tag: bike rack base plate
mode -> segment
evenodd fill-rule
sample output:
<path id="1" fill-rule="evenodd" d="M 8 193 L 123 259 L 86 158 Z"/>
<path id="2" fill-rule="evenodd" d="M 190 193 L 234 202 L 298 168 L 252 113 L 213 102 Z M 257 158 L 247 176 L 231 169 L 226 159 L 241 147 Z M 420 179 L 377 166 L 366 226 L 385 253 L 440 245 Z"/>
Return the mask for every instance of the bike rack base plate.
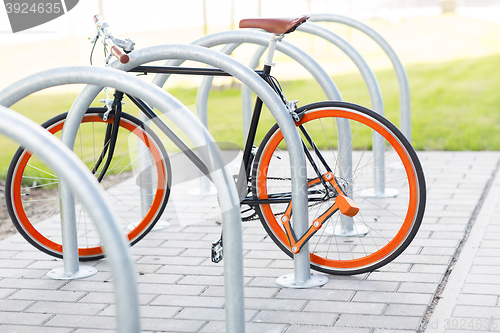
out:
<path id="1" fill-rule="evenodd" d="M 277 284 L 283 287 L 289 288 L 302 289 L 319 287 L 324 285 L 329 282 L 329 278 L 323 275 L 315 274 L 311 274 L 309 279 L 306 281 L 295 281 L 295 275 L 292 273 L 279 277 L 276 281 Z"/>
<path id="2" fill-rule="evenodd" d="M 80 279 L 92 276 L 98 272 L 96 268 L 91 266 L 86 266 L 80 265 L 79 270 L 75 273 L 66 273 L 64 267 L 54 268 L 45 275 L 49 278 L 59 280 L 69 280 Z"/>

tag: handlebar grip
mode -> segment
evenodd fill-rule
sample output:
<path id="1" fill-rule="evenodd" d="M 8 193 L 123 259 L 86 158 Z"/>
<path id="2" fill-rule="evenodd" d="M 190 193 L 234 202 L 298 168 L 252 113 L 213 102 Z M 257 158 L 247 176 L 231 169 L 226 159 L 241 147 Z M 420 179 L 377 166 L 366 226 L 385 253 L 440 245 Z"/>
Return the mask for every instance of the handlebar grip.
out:
<path id="1" fill-rule="evenodd" d="M 93 20 L 97 27 L 101 27 L 105 28 L 109 26 L 106 22 L 102 20 L 102 18 L 99 14 L 95 14 L 97 15 L 94 15 Z"/>
<path id="2" fill-rule="evenodd" d="M 129 59 L 129 56 L 121 51 L 117 46 L 113 45 L 110 49 L 113 54 L 117 57 L 122 64 L 124 64 L 128 63 Z"/>
<path id="3" fill-rule="evenodd" d="M 99 26 L 101 24 L 102 20 L 101 16 L 99 14 L 95 14 L 97 15 L 94 15 L 93 20 L 95 24 Z"/>

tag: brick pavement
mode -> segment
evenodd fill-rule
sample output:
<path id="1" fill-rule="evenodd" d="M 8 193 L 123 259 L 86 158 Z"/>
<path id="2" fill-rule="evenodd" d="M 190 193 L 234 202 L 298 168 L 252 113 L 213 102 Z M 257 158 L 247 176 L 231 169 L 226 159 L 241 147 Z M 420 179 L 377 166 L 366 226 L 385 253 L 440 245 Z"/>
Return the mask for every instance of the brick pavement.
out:
<path id="1" fill-rule="evenodd" d="M 320 288 L 302 290 L 280 288 L 276 283 L 276 278 L 293 272 L 293 261 L 283 254 L 268 237 L 258 221 L 243 224 L 243 234 L 246 332 L 355 332 L 417 332 L 426 318 L 436 292 L 464 235 L 471 217 L 500 158 L 500 152 L 420 152 L 420 156 L 426 175 L 428 194 L 426 215 L 417 237 L 405 252 L 392 263 L 374 272 L 353 276 L 329 276 L 329 283 Z M 212 197 L 195 198 L 205 208 L 194 212 L 189 201 L 195 199 L 187 194 L 188 184 L 173 188 L 173 204 L 168 206 L 165 216 L 172 224 L 169 228 L 151 233 L 131 249 L 136 268 L 140 294 L 142 330 L 149 332 L 224 332 L 224 308 L 223 265 L 210 263 L 210 244 L 220 236 L 220 228 L 216 200 Z M 61 262 L 39 252 L 17 234 L 0 242 L 0 332 L 110 332 L 115 326 L 112 279 L 106 260 L 89 263 L 100 271 L 90 278 L 73 281 L 54 281 L 44 276 L 50 269 L 63 266 Z M 500 270 L 500 246 L 495 242 L 500 236 L 500 218 L 494 217 L 500 197 L 500 185 L 497 179 L 477 217 L 476 222 L 444 289 L 442 297 L 428 323 L 431 332 L 433 322 L 464 318 L 489 320 L 500 315 L 499 299 L 500 287 L 496 277 Z M 448 286 L 455 288 L 456 301 L 447 301 Z M 195 224 L 180 224 L 190 218 L 199 222 Z"/>

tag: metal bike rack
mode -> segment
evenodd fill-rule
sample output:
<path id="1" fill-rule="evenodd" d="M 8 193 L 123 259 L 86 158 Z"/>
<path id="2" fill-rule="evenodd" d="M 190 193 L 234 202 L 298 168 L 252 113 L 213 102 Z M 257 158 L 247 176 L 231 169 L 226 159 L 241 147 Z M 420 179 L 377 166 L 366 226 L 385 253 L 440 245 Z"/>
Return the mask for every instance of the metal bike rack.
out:
<path id="1" fill-rule="evenodd" d="M 377 79 L 362 56 L 346 41 L 336 34 L 324 28 L 312 23 L 305 23 L 297 28 L 297 30 L 318 36 L 326 40 L 336 46 L 348 56 L 358 68 L 366 84 L 372 103 L 372 108 L 380 114 L 384 115 L 384 108 L 382 94 Z M 361 196 L 372 197 L 394 197 L 400 193 L 395 189 L 385 187 L 385 167 L 383 139 L 378 135 L 374 136 L 374 176 L 375 186 L 371 189 L 364 192 Z M 356 227 L 351 223 L 344 224 L 337 230 L 328 230 L 332 227 L 327 228 L 326 233 L 342 236 L 355 236 L 364 235 L 370 231 L 363 225 L 357 225 Z M 244 124 L 248 123 L 248 120 L 251 116 L 251 94 L 247 88 L 243 86 L 242 93 Z M 254 55 L 249 67 L 254 68 L 256 67 L 264 51 L 263 49 L 258 49 Z M 402 124 L 408 124 L 409 112 L 402 112 L 401 117 L 403 119 Z M 406 76 L 403 68 L 402 74 L 397 77 L 402 77 L 401 82 L 406 82 L 406 87 L 408 87 Z M 397 58 L 399 66 L 394 68 L 402 68 L 401 64 Z M 201 110 L 205 111 L 206 106 L 202 106 Z"/>
<path id="2" fill-rule="evenodd" d="M 269 41 L 269 34 L 253 30 L 241 30 L 239 31 L 230 31 L 220 34 L 213 34 L 195 41 L 194 44 L 210 47 L 216 46 L 222 44 L 226 44 L 220 52 L 226 54 L 231 54 L 238 47 L 243 44 L 255 44 L 260 45 L 256 53 L 263 54 L 267 48 Z M 328 98 L 332 100 L 342 100 L 341 94 L 335 84 L 329 76 L 315 60 L 297 47 L 287 42 L 281 41 L 277 46 L 277 50 L 287 55 L 302 65 L 316 79 Z M 206 76 L 203 80 L 198 90 L 196 106 L 199 118 L 205 126 L 208 126 L 208 100 L 209 94 L 213 80 L 213 77 Z M 250 87 L 242 85 L 243 140 L 245 140 L 252 113 L 252 99 Z M 204 176 L 200 181 L 201 194 L 209 194 L 209 189 L 207 180 Z M 163 78 L 167 79 L 167 76 L 162 76 L 153 82 L 164 85 Z M 254 59 L 249 66 L 252 70 L 256 68 L 260 57 L 256 61 L 257 63 L 252 67 Z M 250 35 L 260 40 L 258 44 L 255 40 L 248 37 Z M 231 36 L 230 43 L 227 42 L 227 35 Z M 172 65 L 178 65 L 177 63 L 168 62 Z M 346 159 L 344 164 L 347 165 L 348 159 Z M 245 33 L 242 38 L 240 32 Z M 349 170 L 345 166 L 343 170 Z M 346 173 L 346 177 L 351 176 Z"/>
<path id="3" fill-rule="evenodd" d="M 272 112 L 277 120 L 282 126 L 284 136 L 291 146 L 299 147 L 300 139 L 292 121 L 288 116 L 286 110 L 279 99 L 269 87 L 264 83 L 256 73 L 229 57 L 208 49 L 190 45 L 165 45 L 138 50 L 129 54 L 130 60 L 128 64 L 124 65 L 113 63 L 118 69 L 126 70 L 151 61 L 170 59 L 184 59 L 202 62 L 222 69 L 252 87 L 256 93 L 260 96 Z M 226 321 L 226 328 L 228 332 L 240 332 L 244 330 L 243 268 L 242 259 L 241 230 L 241 218 L 239 210 L 239 200 L 236 200 L 237 208 L 230 209 L 227 204 L 223 205 L 223 222 L 225 254 Z M 199 124 L 197 120 L 186 107 L 161 89 L 155 86 L 155 90 L 143 81 L 133 78 L 140 81 L 143 89 L 140 94 L 133 92 L 129 93 L 144 100 L 149 104 L 157 108 L 171 118 L 173 110 L 179 110 L 177 118 L 173 119 L 190 138 L 194 145 L 204 145 L 196 136 L 209 136 L 208 131 L 197 128 L 193 131 L 193 123 Z M 296 148 L 291 157 L 292 171 L 292 183 L 295 214 L 305 220 L 307 215 L 307 203 L 305 197 L 301 198 L 300 193 L 304 193 L 307 185 L 305 176 L 300 174 L 299 170 L 305 167 L 305 158 L 300 149 Z M 74 136 L 85 111 L 101 89 L 101 84 L 97 86 L 87 86 L 77 99 L 70 110 L 64 129 L 67 136 L 65 140 L 74 140 Z M 126 91 L 118 83 L 127 84 L 133 77 L 121 71 L 121 81 L 108 85 Z M 151 90 L 162 91 L 164 95 L 161 102 L 156 101 L 150 102 L 151 96 Z M 234 214 L 238 214 L 238 221 L 227 221 Z M 222 184 L 215 182 L 220 195 L 222 186 L 228 184 Z M 233 184 L 232 176 L 224 178 Z M 225 198 L 221 197 L 221 204 Z M 233 193 L 237 197 L 235 189 Z"/>
<path id="4" fill-rule="evenodd" d="M 344 24 L 360 31 L 368 36 L 382 48 L 389 58 L 392 64 L 396 74 L 399 86 L 399 90 L 400 94 L 399 98 L 400 108 L 400 127 L 402 132 L 411 144 L 411 113 L 410 92 L 407 74 L 405 69 L 395 52 L 385 39 L 373 29 L 366 25 L 358 21 L 351 18 L 339 15 L 329 14 L 314 14 L 308 19 L 312 22 L 330 22 Z"/>
<path id="5" fill-rule="evenodd" d="M 18 100 L 38 90 L 56 85 L 74 83 L 86 83 L 92 85 L 86 87 L 98 93 L 102 86 L 110 86 L 133 95 L 142 99 L 147 103 L 163 111 L 189 138 L 195 145 L 202 146 L 215 141 L 204 127 L 198 120 L 183 104 L 155 85 L 145 82 L 122 71 L 104 68 L 82 67 L 69 67 L 47 71 L 20 81 L 6 89 L 4 98 L 4 103 Z M 226 171 L 218 148 L 211 144 L 210 157 L 202 154 L 202 158 L 211 172 L 211 176 L 218 189 L 221 203 L 226 250 L 225 274 L 226 300 L 226 327 L 228 332 L 244 332 L 243 275 L 241 221 L 238 198 L 234 182 Z M 65 140 L 70 142 L 72 148 L 79 123 L 77 119 L 76 129 L 64 126 Z M 80 122 L 91 100 L 79 115 L 74 109 L 67 117 L 72 119 L 69 123 L 75 123 L 75 116 L 80 116 Z M 191 48 L 186 49 L 181 45 L 175 49 L 181 54 L 191 54 L 195 51 Z M 64 252 L 65 260 L 74 260 L 78 263 L 78 256 L 67 258 Z M 81 98 L 76 105 L 83 106 Z M 61 197 L 61 204 L 67 198 Z M 88 93 L 82 95 L 89 97 Z M 75 221 L 65 222 L 70 224 Z"/>
<path id="6" fill-rule="evenodd" d="M 0 106 L 0 133 L 19 143 L 41 158 L 54 169 L 58 176 L 64 179 L 68 186 L 78 197 L 89 212 L 102 238 L 113 276 L 114 288 L 116 297 L 117 317 L 117 327 L 119 332 L 140 333 L 139 303 L 134 268 L 125 237 L 121 234 L 114 215 L 109 209 L 102 190 L 93 176 L 81 161 L 71 151 L 52 135 L 30 120 L 3 106 Z M 0 99 L 4 105 L 11 105 L 16 100 L 7 101 L 6 94 L 0 92 Z"/>
<path id="7" fill-rule="evenodd" d="M 372 104 L 372 108 L 379 114 L 384 115 L 384 107 L 382 95 L 378 82 L 374 74 L 362 56 L 345 40 L 336 34 L 328 30 L 313 23 L 306 23 L 299 26 L 297 30 L 315 35 L 326 40 L 336 46 L 350 58 L 359 70 L 363 78 L 368 89 Z M 374 167 L 374 185 L 373 189 L 365 190 L 360 196 L 380 198 L 383 197 L 394 197 L 398 195 L 399 191 L 385 186 L 385 174 L 386 170 L 385 163 L 385 146 L 383 137 L 378 134 L 374 134 L 373 141 Z M 343 224 L 337 228 L 330 226 L 326 228 L 325 233 L 340 236 L 362 236 L 367 234 L 369 230 L 365 225 L 361 224 L 356 225 L 352 224 Z"/>
<path id="8" fill-rule="evenodd" d="M 298 288 L 310 288 L 323 285 L 328 282 L 328 277 L 321 275 L 313 275 L 310 271 L 310 262 L 309 247 L 307 242 L 298 254 L 294 254 L 294 273 L 278 278 L 277 283 L 285 287 Z M 313 59 L 290 44 L 285 42 L 280 42 L 276 49 L 286 54 L 290 54 L 294 55 L 299 63 L 309 70 L 330 96 L 335 96 L 334 99 L 341 99 L 340 94 L 331 79 L 317 63 Z M 192 43 L 206 47 L 210 47 L 222 44 L 241 44 L 243 40 L 248 43 L 267 45 L 269 41 L 269 35 L 267 34 L 254 31 L 231 31 L 207 36 Z M 305 215 L 296 215 L 293 223 L 293 227 L 296 233 L 300 235 L 304 234 L 308 230 L 307 209 L 307 201 Z M 344 176 L 352 174 L 350 154 L 350 149 L 347 145 L 342 149 L 347 153 L 341 171 Z M 158 74 L 152 82 L 162 87 L 169 76 L 169 75 Z M 164 65 L 175 66 L 182 64 L 183 60 L 170 60 Z M 292 200 L 295 200 L 293 182 L 294 176 L 292 172 Z M 349 126 L 348 122 L 342 122 L 342 126 L 346 127 Z M 350 218 L 342 215 L 342 221 Z M 299 216 L 306 216 L 303 220 Z M 235 60 L 227 56 L 227 59 Z M 306 201 L 306 197 L 300 199 Z M 276 117 L 278 125 L 280 123 Z"/>
<path id="9" fill-rule="evenodd" d="M 337 46 L 353 61 L 360 71 L 368 88 L 374 110 L 383 115 L 384 107 L 381 91 L 375 76 L 363 58 L 348 42 L 326 29 L 311 23 L 306 23 L 298 27 L 298 30 L 318 36 Z M 374 166 L 375 184 L 374 189 L 365 193 L 367 197 L 397 196 L 398 191 L 385 187 L 385 168 L 383 139 L 377 134 L 374 138 L 374 147 L 375 161 Z M 355 224 L 352 218 L 343 216 L 341 224 L 335 229 L 331 226 L 326 227 L 325 233 L 338 236 L 364 236 L 370 231 L 364 224 Z M 205 125 L 207 125 L 208 97 L 213 78 L 205 77 L 198 91 L 197 102 L 198 112 Z M 244 124 L 249 124 L 252 110 L 251 93 L 247 86 L 242 86 L 243 119 L 245 134 L 248 128 Z M 311 71 L 306 65 L 313 63 L 320 67 L 317 62 L 302 51 L 291 44 L 281 42 L 278 47 L 282 44 L 286 45 L 293 50 L 292 54 L 283 52 L 296 61 L 306 57 L 310 57 L 307 62 L 301 62 L 310 73 L 314 73 L 314 67 Z M 251 68 L 256 68 L 267 44 L 261 43 L 261 47 L 256 51 L 249 66 Z M 230 55 L 240 44 L 242 40 L 231 40 L 230 43 L 236 43 L 227 45 L 220 51 Z M 341 100 L 340 93 L 335 95 L 329 94 L 328 87 L 321 81 L 320 85 L 331 100 Z M 220 33 L 209 36 L 211 40 L 218 40 Z M 326 72 L 321 69 L 319 75 L 330 78 Z M 330 79 L 331 85 L 338 91 L 332 80 Z M 205 189 L 204 181 L 202 177 L 202 185 Z M 206 38 L 203 38 L 196 42 L 198 43 Z M 205 46 L 212 46 L 212 44 L 208 45 L 201 43 Z M 348 166 L 342 167 L 345 171 Z M 328 82 L 328 78 L 323 81 Z M 227 32 L 233 34 L 236 32 Z"/>

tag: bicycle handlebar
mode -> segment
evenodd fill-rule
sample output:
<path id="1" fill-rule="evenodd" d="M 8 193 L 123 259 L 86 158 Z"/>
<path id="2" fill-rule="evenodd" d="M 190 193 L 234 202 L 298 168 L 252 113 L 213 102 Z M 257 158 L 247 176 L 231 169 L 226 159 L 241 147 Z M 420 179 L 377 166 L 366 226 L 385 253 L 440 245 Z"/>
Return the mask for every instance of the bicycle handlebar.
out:
<path id="1" fill-rule="evenodd" d="M 109 27 L 108 23 L 102 20 L 101 16 L 97 13 L 93 18 L 94 22 L 98 28 L 99 34 L 103 37 L 103 41 L 105 46 L 109 47 L 110 51 L 122 64 L 126 64 L 129 60 L 129 56 L 120 49 L 113 41 L 113 37 L 105 31 L 105 28 Z"/>

